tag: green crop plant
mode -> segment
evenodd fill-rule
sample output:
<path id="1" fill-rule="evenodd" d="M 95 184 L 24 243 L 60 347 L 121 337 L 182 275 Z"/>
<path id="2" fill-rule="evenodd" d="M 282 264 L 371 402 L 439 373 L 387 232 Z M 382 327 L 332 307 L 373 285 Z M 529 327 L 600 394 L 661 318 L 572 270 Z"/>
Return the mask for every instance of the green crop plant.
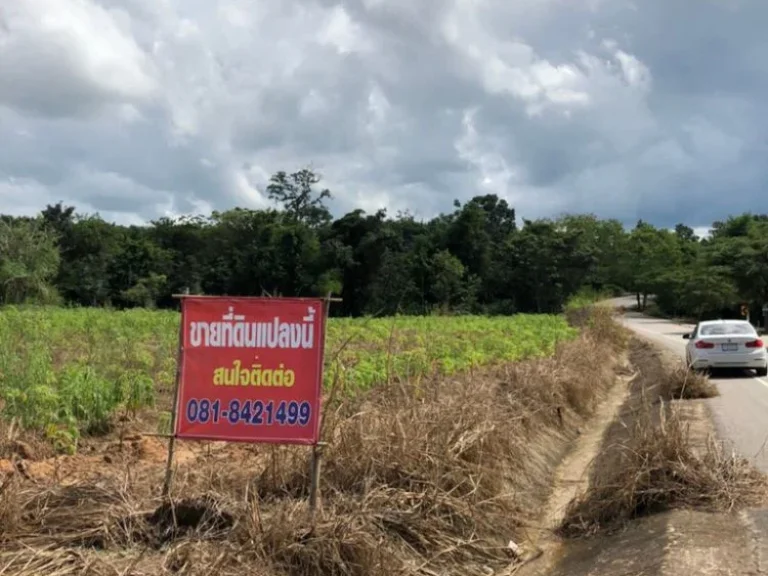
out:
<path id="1" fill-rule="evenodd" d="M 71 451 L 81 433 L 100 433 L 109 430 L 116 414 L 133 414 L 155 405 L 162 394 L 165 403 L 157 409 L 168 410 L 174 386 L 180 315 L 176 312 L 138 309 L 124 311 L 91 308 L 71 309 L 48 307 L 7 307 L 0 310 L 0 415 L 48 435 L 63 450 Z M 331 319 L 327 325 L 325 387 L 330 386 L 338 372 L 338 383 L 346 395 L 381 385 L 409 382 L 417 386 L 424 377 L 439 377 L 533 357 L 552 354 L 558 341 L 573 338 L 577 333 L 561 315 L 519 315 L 508 317 L 454 316 Z"/>

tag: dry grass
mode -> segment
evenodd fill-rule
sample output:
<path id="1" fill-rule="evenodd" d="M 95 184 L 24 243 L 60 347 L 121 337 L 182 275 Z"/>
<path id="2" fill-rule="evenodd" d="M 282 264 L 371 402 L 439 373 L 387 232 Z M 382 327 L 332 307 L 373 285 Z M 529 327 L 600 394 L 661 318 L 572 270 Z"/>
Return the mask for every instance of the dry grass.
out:
<path id="1" fill-rule="evenodd" d="M 711 382 L 709 378 L 706 374 L 688 369 L 684 364 L 680 364 L 673 369 L 668 371 L 666 375 L 666 380 L 664 385 L 667 390 L 666 394 L 671 399 L 704 399 L 719 396 L 719 392 L 715 384 Z"/>
<path id="2" fill-rule="evenodd" d="M 102 466 L 97 477 L 65 485 L 48 478 L 29 479 L 11 472 L 0 485 L 0 575 L 67 574 L 243 574 L 353 576 L 395 574 L 484 574 L 516 562 L 508 540 L 523 541 L 526 525 L 535 520 L 552 487 L 554 469 L 584 420 L 590 416 L 614 381 L 616 358 L 627 337 L 602 309 L 583 319 L 586 327 L 579 340 L 563 343 L 552 358 L 529 361 L 446 380 L 402 383 L 372 391 L 342 405 L 326 422 L 329 443 L 323 456 L 322 505 L 314 522 L 309 521 L 306 504 L 309 481 L 307 451 L 290 448 L 269 448 L 252 457 L 253 448 L 232 447 L 182 465 L 175 478 L 173 507 L 156 498 L 163 465 L 129 461 Z"/>
<path id="3" fill-rule="evenodd" d="M 596 305 L 588 308 L 579 308 L 567 310 L 566 315 L 570 324 L 586 330 L 592 337 L 592 341 L 599 342 L 601 346 L 607 346 L 614 352 L 626 350 L 630 339 L 630 332 L 621 326 L 615 319 L 616 310 L 606 305 Z"/>
<path id="4" fill-rule="evenodd" d="M 648 345 L 633 341 L 631 349 L 631 360 L 639 372 L 633 383 L 629 402 L 606 436 L 607 447 L 591 465 L 590 486 L 586 493 L 571 503 L 559 530 L 562 535 L 570 537 L 588 536 L 602 531 L 618 528 L 631 519 L 666 510 L 685 507 L 714 511 L 731 509 L 762 502 L 766 494 L 766 478 L 745 460 L 725 452 L 721 444 L 710 438 L 706 446 L 697 448 L 690 440 L 689 429 L 673 400 L 681 398 L 700 398 L 711 384 L 706 378 L 691 379 L 678 370 L 666 371 L 658 355 Z"/>

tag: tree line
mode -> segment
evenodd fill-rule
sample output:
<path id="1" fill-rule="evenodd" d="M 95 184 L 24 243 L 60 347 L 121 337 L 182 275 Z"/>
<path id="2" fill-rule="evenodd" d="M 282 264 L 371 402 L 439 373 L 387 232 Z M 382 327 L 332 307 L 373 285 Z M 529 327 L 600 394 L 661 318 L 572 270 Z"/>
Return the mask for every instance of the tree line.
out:
<path id="1" fill-rule="evenodd" d="M 320 177 L 309 169 L 275 173 L 266 192 L 279 208 L 263 210 L 237 208 L 204 216 L 159 219 L 145 226 L 123 226 L 105 221 L 97 215 L 79 215 L 73 206 L 49 205 L 36 217 L 0 216 L 0 304 L 33 302 L 89 306 L 135 307 L 176 307 L 172 295 L 187 290 L 192 294 L 310 296 L 332 293 L 343 301 L 333 307 L 333 314 L 346 316 L 432 313 L 436 312 L 506 314 L 521 312 L 558 312 L 569 298 L 583 291 L 636 294 L 639 307 L 647 307 L 649 295 L 656 295 L 654 303 L 664 313 L 700 317 L 735 314 L 741 301 L 750 304 L 756 317 L 768 296 L 768 216 L 745 214 L 714 223 L 710 238 L 698 238 L 690 227 L 680 224 L 670 231 L 641 221 L 628 230 L 619 222 L 585 214 L 517 223 L 514 208 L 495 195 L 476 196 L 463 204 L 455 200 L 452 212 L 422 222 L 405 212 L 390 217 L 384 209 L 370 215 L 358 209 L 334 220 L 325 204 L 332 192 L 319 188 Z"/>

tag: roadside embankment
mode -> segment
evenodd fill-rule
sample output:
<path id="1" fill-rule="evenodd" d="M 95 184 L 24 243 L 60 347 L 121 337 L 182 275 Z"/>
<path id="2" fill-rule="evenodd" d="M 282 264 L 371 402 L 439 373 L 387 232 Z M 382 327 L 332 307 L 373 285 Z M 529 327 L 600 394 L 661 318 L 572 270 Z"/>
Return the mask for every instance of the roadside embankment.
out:
<path id="1" fill-rule="evenodd" d="M 760 539 L 756 527 L 767 522 L 766 513 L 759 508 L 766 500 L 766 479 L 743 459 L 725 452 L 713 436 L 707 413 L 697 399 L 717 392 L 705 378 L 693 378 L 663 357 L 654 347 L 634 337 L 630 344 L 630 362 L 636 374 L 629 383 L 628 397 L 612 424 L 606 431 L 596 457 L 590 464 L 584 490 L 568 506 L 557 529 L 558 540 L 547 561 L 529 567 L 524 573 L 558 576 L 609 576 L 629 574 L 697 575 L 762 573 L 766 566 L 768 544 Z"/>

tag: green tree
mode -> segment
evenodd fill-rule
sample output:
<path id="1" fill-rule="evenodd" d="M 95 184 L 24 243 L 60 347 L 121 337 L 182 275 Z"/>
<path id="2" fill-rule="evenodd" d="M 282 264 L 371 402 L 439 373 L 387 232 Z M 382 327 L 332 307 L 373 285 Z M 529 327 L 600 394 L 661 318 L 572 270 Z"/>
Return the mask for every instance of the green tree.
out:
<path id="1" fill-rule="evenodd" d="M 293 221 L 300 222 L 312 227 L 323 225 L 331 222 L 331 216 L 323 201 L 333 198 L 328 188 L 318 192 L 313 188 L 321 181 L 320 177 L 307 167 L 296 172 L 289 174 L 281 170 L 273 175 L 267 188 L 267 193 L 269 198 L 280 203 Z"/>
<path id="2" fill-rule="evenodd" d="M 738 302 L 749 302 L 757 313 L 768 299 L 768 216 L 750 213 L 715 221 L 711 236 L 699 240 L 690 225 L 681 222 L 670 232 L 640 221 L 629 231 L 617 220 L 603 220 L 592 214 L 569 214 L 554 220 L 525 221 L 518 230 L 514 208 L 494 194 L 476 196 L 433 219 L 420 221 L 407 211 L 391 218 L 384 210 L 369 214 L 357 209 L 334 220 L 324 203 L 332 197 L 312 170 L 306 168 L 292 173 L 277 172 L 271 179 L 266 192 L 281 208 L 264 210 L 236 208 L 206 216 L 163 217 L 147 226 L 122 226 L 102 220 L 98 215 L 81 215 L 61 202 L 44 207 L 38 219 L 1 216 L 4 251 L 2 258 L 2 301 L 45 300 L 56 290 L 66 302 L 87 305 L 176 307 L 172 294 L 188 289 L 195 293 L 231 295 L 273 295 L 293 296 L 334 293 L 344 300 L 332 313 L 347 316 L 400 313 L 421 314 L 435 308 L 455 312 L 509 314 L 517 312 L 559 312 L 567 298 L 582 290 L 633 291 L 642 307 L 653 293 L 662 312 L 703 317 L 736 312 Z M 50 241 L 59 252 L 58 268 Z"/>
<path id="3" fill-rule="evenodd" d="M 140 278 L 132 287 L 122 291 L 121 296 L 124 300 L 134 305 L 151 309 L 155 307 L 161 293 L 167 283 L 166 275 L 150 272 L 148 276 Z"/>
<path id="4" fill-rule="evenodd" d="M 737 303 L 738 293 L 728 269 L 723 267 L 707 266 L 704 262 L 700 262 L 686 271 L 679 290 L 681 303 L 681 308 L 702 320 L 708 312 L 734 307 Z"/>
<path id="5" fill-rule="evenodd" d="M 507 259 L 506 264 L 512 272 L 508 289 L 509 293 L 514 294 L 516 306 L 521 311 L 530 311 L 539 313 L 559 312 L 566 298 L 564 272 L 568 262 L 564 240 L 555 223 L 545 220 L 529 221 L 524 219 L 524 225 L 521 231 L 510 238 L 507 247 Z"/>
<path id="6" fill-rule="evenodd" d="M 109 265 L 110 287 L 113 299 L 123 305 L 136 305 L 140 302 L 146 307 L 147 298 L 151 295 L 156 299 L 161 295 L 161 289 L 167 285 L 167 279 L 163 271 L 170 269 L 172 255 L 157 245 L 143 228 L 132 227 L 125 231 L 120 247 Z"/>
<path id="7" fill-rule="evenodd" d="M 680 270 L 682 262 L 682 252 L 674 234 L 666 230 L 661 230 L 641 221 L 631 232 L 627 244 L 627 256 L 624 263 L 625 285 L 636 294 L 637 303 L 641 310 L 646 308 L 649 294 L 653 294 L 664 284 L 663 279 L 665 275 Z"/>
<path id="8" fill-rule="evenodd" d="M 113 296 L 111 270 L 115 259 L 120 251 L 125 232 L 120 227 L 106 222 L 97 216 L 76 215 L 73 219 L 71 225 L 60 226 L 61 234 L 59 241 L 61 253 L 61 264 L 56 282 L 59 291 L 67 301 L 87 306 L 104 305 L 110 303 Z"/>
<path id="9" fill-rule="evenodd" d="M 450 310 L 452 306 L 466 299 L 467 295 L 464 284 L 465 268 L 459 259 L 447 250 L 442 250 L 435 254 L 430 265 L 431 280 L 431 292 L 439 308 L 444 311 Z"/>
<path id="10" fill-rule="evenodd" d="M 167 285 L 166 297 L 159 296 L 161 305 L 174 306 L 175 302 L 167 296 L 181 293 L 188 289 L 191 294 L 201 294 L 203 290 L 203 283 L 207 269 L 207 247 L 211 230 L 211 223 L 209 219 L 201 216 L 183 216 L 175 219 L 165 218 L 152 222 L 151 231 L 151 237 L 154 243 L 167 253 L 170 261 L 169 267 L 165 273 Z"/>
<path id="11" fill-rule="evenodd" d="M 369 302 L 366 307 L 367 312 L 377 315 L 393 315 L 397 313 L 411 313 L 420 311 L 419 300 L 419 290 L 416 281 L 416 275 L 413 269 L 414 261 L 410 253 L 392 249 L 386 247 L 382 256 L 378 273 L 372 285 Z"/>
<path id="12" fill-rule="evenodd" d="M 0 301 L 5 304 L 16 304 L 28 302 L 50 303 L 56 300 L 57 293 L 51 283 L 55 279 L 60 262 L 60 254 L 56 244 L 56 236 L 52 229 L 40 218 L 34 219 L 18 219 L 11 222 L 0 219 Z"/>

